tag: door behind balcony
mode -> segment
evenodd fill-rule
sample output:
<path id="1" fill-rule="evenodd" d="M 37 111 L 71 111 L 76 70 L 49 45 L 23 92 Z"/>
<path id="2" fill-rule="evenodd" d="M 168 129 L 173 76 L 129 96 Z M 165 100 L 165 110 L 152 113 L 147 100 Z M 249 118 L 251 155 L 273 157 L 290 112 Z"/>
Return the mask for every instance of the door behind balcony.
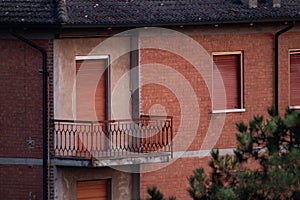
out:
<path id="1" fill-rule="evenodd" d="M 106 72 L 105 74 L 106 68 L 106 63 L 107 63 L 105 59 L 95 59 L 93 60 L 77 60 L 76 63 L 76 119 L 79 120 L 95 121 L 96 120 L 102 121 L 106 119 Z"/>
<path id="2" fill-rule="evenodd" d="M 106 104 L 107 96 L 106 98 L 107 78 L 107 72 L 106 68 L 107 64 L 107 59 L 89 59 L 85 60 L 76 60 L 76 120 L 93 121 L 101 121 L 106 120 L 107 116 L 106 115 Z M 97 136 L 92 133 L 88 128 L 84 127 L 79 127 L 78 132 L 77 144 L 75 148 L 78 149 L 77 154 L 81 155 L 85 155 L 92 156 L 88 154 L 96 148 L 103 150 L 107 148 L 106 140 L 107 140 L 106 135 Z M 102 127 L 104 132 L 105 127 Z"/>

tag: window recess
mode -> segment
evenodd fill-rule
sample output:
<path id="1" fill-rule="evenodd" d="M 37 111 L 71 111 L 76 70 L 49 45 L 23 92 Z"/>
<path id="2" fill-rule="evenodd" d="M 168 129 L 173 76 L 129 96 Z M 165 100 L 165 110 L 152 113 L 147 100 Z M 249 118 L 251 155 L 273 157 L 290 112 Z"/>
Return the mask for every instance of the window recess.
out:
<path id="1" fill-rule="evenodd" d="M 231 52 L 213 53 L 213 96 L 212 94 L 213 102 L 213 109 L 212 113 L 219 113 L 240 112 L 245 112 L 244 106 L 243 93 L 244 95 L 243 88 L 243 55 L 241 51 Z"/>

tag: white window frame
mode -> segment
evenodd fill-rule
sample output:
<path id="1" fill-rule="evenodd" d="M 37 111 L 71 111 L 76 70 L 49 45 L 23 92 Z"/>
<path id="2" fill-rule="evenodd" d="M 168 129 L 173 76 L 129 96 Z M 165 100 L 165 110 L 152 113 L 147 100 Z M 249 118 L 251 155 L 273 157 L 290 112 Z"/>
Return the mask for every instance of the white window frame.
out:
<path id="1" fill-rule="evenodd" d="M 233 51 L 229 52 L 214 52 L 210 55 L 212 55 L 212 98 L 212 112 L 213 114 L 224 113 L 234 113 L 245 112 L 246 110 L 244 107 L 244 60 L 243 51 Z M 230 109 L 216 110 L 213 108 L 214 104 L 213 96 L 214 92 L 213 90 L 214 78 L 213 76 L 214 72 L 213 70 L 214 62 L 213 60 L 214 56 L 224 56 L 226 55 L 239 55 L 240 57 L 240 96 L 240 100 L 241 108 L 234 109 Z"/>

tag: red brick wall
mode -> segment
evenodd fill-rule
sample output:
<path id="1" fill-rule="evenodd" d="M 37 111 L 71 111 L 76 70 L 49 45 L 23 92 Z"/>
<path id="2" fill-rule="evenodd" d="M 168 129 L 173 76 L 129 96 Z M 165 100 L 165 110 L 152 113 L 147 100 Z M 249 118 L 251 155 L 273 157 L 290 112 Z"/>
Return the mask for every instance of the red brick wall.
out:
<path id="1" fill-rule="evenodd" d="M 0 74 L 1 78 L 0 87 L 0 111 L 0 133 L 1 131 L 0 141 L 1 145 L 0 150 L 0 157 L 19 157 L 42 158 L 42 76 L 39 72 L 42 67 L 42 63 L 41 54 L 36 50 L 21 41 L 9 39 L 5 40 L 4 39 L 0 41 L 0 61 Z M 35 40 L 36 43 L 47 49 L 52 44 L 47 40 Z M 35 141 L 34 148 L 28 148 L 27 141 L 30 138 Z"/>
<path id="2" fill-rule="evenodd" d="M 0 42 L 0 80 L 0 134 L 0 158 L 37 158 L 42 159 L 42 76 L 39 72 L 42 67 L 42 57 L 40 52 L 26 44 L 16 39 L 1 39 Z M 32 199 L 42 199 L 42 166 L 33 166 L 32 168 L 27 165 L 4 165 L 0 164 L 0 197 L 4 197 L 7 199 L 30 199 L 30 193 Z M 48 68 L 52 68 L 53 52 L 52 41 L 46 39 L 32 40 L 45 49 L 48 55 Z M 26 142 L 30 138 L 34 141 L 34 145 L 30 149 Z M 53 112 L 50 108 L 50 113 Z"/>
<path id="3" fill-rule="evenodd" d="M 141 195 L 141 199 L 146 199 L 146 197 L 149 197 L 146 191 L 148 187 L 155 186 L 163 193 L 165 197 L 171 196 L 175 196 L 177 199 L 181 200 L 185 199 L 189 199 L 189 195 L 187 189 L 189 186 L 187 178 L 193 174 L 193 170 L 201 166 L 206 166 L 205 170 L 209 172 L 208 163 L 210 160 L 209 156 L 204 158 L 185 158 L 179 159 L 170 165 L 157 171 L 146 173 L 142 173 L 140 176 L 141 182 L 140 189 Z"/>
<path id="4" fill-rule="evenodd" d="M 285 33 L 280 36 L 279 37 L 279 48 L 280 46 L 279 53 L 279 104 L 279 110 L 281 115 L 283 115 L 286 108 L 289 104 L 289 50 L 299 50 L 300 48 L 300 36 L 299 32 L 293 32 L 293 28 L 290 32 Z"/>
<path id="5" fill-rule="evenodd" d="M 235 136 L 236 132 L 235 125 L 238 122 L 243 121 L 247 122 L 253 115 L 260 114 L 266 114 L 266 109 L 270 106 L 274 104 L 274 100 L 273 57 L 273 34 L 265 33 L 267 34 L 234 34 L 195 36 L 192 37 L 203 46 L 210 55 L 213 52 L 244 51 L 244 103 L 246 112 L 236 113 L 227 113 L 223 131 L 216 147 L 220 148 L 229 148 L 235 146 Z M 159 63 L 173 68 L 183 75 L 192 86 L 197 96 L 200 109 L 200 117 L 198 133 L 190 147 L 191 151 L 200 149 L 203 139 L 207 131 L 211 117 L 215 117 L 211 113 L 211 101 L 208 88 L 205 83 L 201 75 L 197 72 L 193 66 L 183 59 L 176 55 L 162 50 L 146 49 L 141 49 L 141 65 L 152 63 Z M 142 68 L 141 73 L 141 81 L 142 85 L 141 92 L 141 112 L 145 114 L 149 112 L 149 108 L 153 105 L 158 103 L 165 107 L 167 114 L 174 116 L 175 131 L 178 127 L 182 114 L 178 105 L 178 101 L 175 94 L 170 91 L 165 93 L 166 89 L 161 89 L 163 86 L 153 85 L 143 85 L 144 74 Z M 177 87 L 184 87 L 177 82 Z M 153 77 L 159 72 L 153 72 Z"/>
<path id="6" fill-rule="evenodd" d="M 222 133 L 214 148 L 231 148 L 235 147 L 235 136 L 237 132 L 235 127 L 235 123 L 243 121 L 247 123 L 253 116 L 258 114 L 267 115 L 266 109 L 274 103 L 274 33 L 258 33 L 254 34 L 229 34 L 209 35 L 193 36 L 194 39 L 205 48 L 208 53 L 217 52 L 244 51 L 244 103 L 246 111 L 239 113 L 227 113 Z M 189 150 L 199 150 L 209 125 L 210 119 L 218 114 L 211 114 L 211 100 L 206 86 L 203 79 L 190 64 L 174 54 L 159 50 L 149 49 L 143 49 L 141 52 L 141 64 L 156 63 L 160 63 L 172 67 L 182 74 L 191 84 L 197 96 L 201 115 L 199 128 L 195 137 Z M 180 199 L 189 199 L 186 190 L 188 186 L 187 177 L 196 167 L 207 167 L 207 163 L 208 157 L 203 159 L 197 158 L 181 158 L 167 167 L 156 172 L 141 174 L 141 197 L 146 198 L 146 188 L 152 185 L 156 185 L 166 196 L 173 195 Z M 166 89 L 154 84 L 151 87 L 146 85 L 141 88 L 141 112 L 147 114 L 151 106 L 158 103 L 164 106 L 167 115 L 174 115 L 175 133 L 180 123 L 181 114 L 176 96 Z M 280 107 L 282 111 L 288 104 L 285 93 L 287 85 L 287 47 L 300 48 L 300 34 L 293 34 L 288 34 L 284 38 L 280 52 L 281 59 L 280 68 L 280 81 L 281 85 L 280 102 Z M 142 86 L 145 74 L 141 71 L 141 80 Z M 177 87 L 182 87 L 179 83 Z"/>
<path id="7" fill-rule="evenodd" d="M 30 199 L 35 200 L 42 199 L 42 166 L 32 166 L 32 168 L 26 165 L 0 165 L 0 193 L 1 199 L 16 199 L 14 200 Z"/>

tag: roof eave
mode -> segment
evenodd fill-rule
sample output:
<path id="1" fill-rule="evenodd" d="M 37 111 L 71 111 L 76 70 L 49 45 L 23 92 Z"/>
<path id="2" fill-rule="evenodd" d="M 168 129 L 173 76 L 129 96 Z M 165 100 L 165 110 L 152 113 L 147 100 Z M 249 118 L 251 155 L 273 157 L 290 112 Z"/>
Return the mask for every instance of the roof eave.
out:
<path id="1" fill-rule="evenodd" d="M 61 28 L 61 24 L 53 23 L 0 23 L 0 29 L 54 29 Z"/>
<path id="2" fill-rule="evenodd" d="M 166 22 L 158 23 L 132 23 L 124 24 L 126 23 L 120 24 L 95 24 L 89 23 L 75 24 L 65 23 L 61 24 L 61 28 L 64 29 L 69 29 L 88 28 L 128 28 L 149 27 L 162 27 L 183 26 L 199 26 L 210 25 L 214 25 L 219 24 L 217 25 L 226 24 L 226 25 L 233 24 L 237 24 L 258 23 L 272 23 L 291 22 L 295 22 L 300 21 L 300 18 L 293 18 L 295 19 L 287 18 L 282 18 L 280 19 L 262 19 L 246 20 L 226 21 L 214 21 L 184 22 L 180 22 L 170 23 Z"/>
<path id="3" fill-rule="evenodd" d="M 127 28 L 150 27 L 163 27 L 186 26 L 197 26 L 214 25 L 219 24 L 217 25 L 227 24 L 225 25 L 236 24 L 259 23 L 269 23 L 296 22 L 300 21 L 300 17 L 298 18 L 291 18 L 269 19 L 265 19 L 243 20 L 239 20 L 231 21 L 233 20 L 223 21 L 210 21 L 188 22 L 177 22 L 171 23 L 167 22 L 155 23 L 133 23 L 127 24 L 123 23 L 117 24 L 98 24 L 94 23 L 94 24 L 90 23 L 90 24 L 85 23 L 80 24 L 62 23 L 0 23 L 0 29 L 29 29 L 27 28 L 34 29 L 69 29 L 92 28 Z"/>

